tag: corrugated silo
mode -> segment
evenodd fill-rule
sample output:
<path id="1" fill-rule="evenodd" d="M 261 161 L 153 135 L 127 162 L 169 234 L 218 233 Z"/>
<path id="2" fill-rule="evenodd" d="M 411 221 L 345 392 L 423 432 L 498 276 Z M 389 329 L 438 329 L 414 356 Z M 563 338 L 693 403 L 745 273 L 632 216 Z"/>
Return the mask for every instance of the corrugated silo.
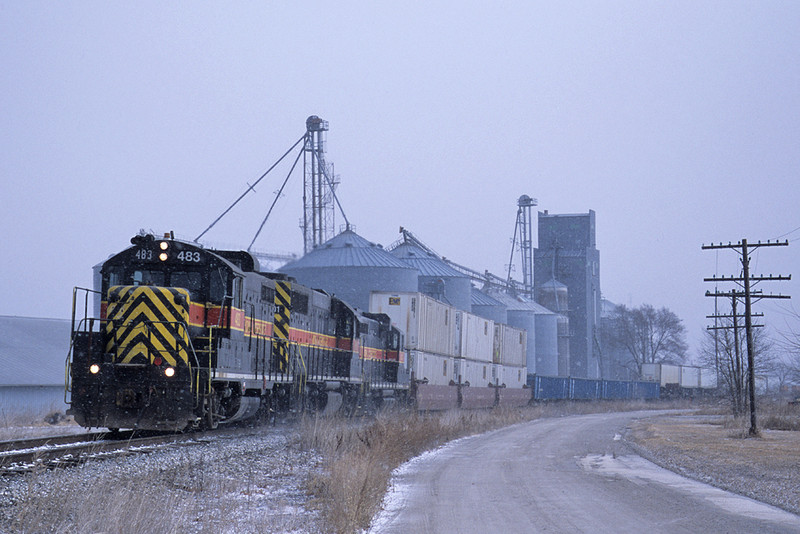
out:
<path id="1" fill-rule="evenodd" d="M 546 376 L 557 376 L 559 371 L 558 360 L 557 331 L 557 315 L 543 306 L 520 296 L 513 296 L 501 291 L 489 291 L 491 297 L 503 303 L 507 308 L 507 324 L 527 330 L 528 374 L 536 374 Z"/>
<path id="2" fill-rule="evenodd" d="M 501 323 L 507 324 L 507 309 L 506 305 L 476 288 L 472 288 L 472 313 L 479 316 Z"/>
<path id="3" fill-rule="evenodd" d="M 351 230 L 346 230 L 319 246 L 301 258 L 282 267 L 279 271 L 295 278 L 302 284 L 329 292 L 353 306 L 365 310 L 369 308 L 370 291 L 379 291 L 416 292 L 418 287 L 418 270 L 401 261 L 380 246 L 370 242 Z"/>
<path id="4" fill-rule="evenodd" d="M 558 332 L 557 342 L 558 344 L 558 376 L 570 376 L 570 350 L 569 346 L 570 332 L 568 313 L 568 289 L 566 285 L 553 278 L 552 278 L 537 288 L 537 301 L 544 306 L 557 314 Z"/>
<path id="5" fill-rule="evenodd" d="M 536 298 L 537 302 L 554 312 L 564 314 L 568 311 L 568 289 L 566 285 L 553 278 L 537 288 Z"/>
<path id="6" fill-rule="evenodd" d="M 405 263 L 419 270 L 418 291 L 461 310 L 471 311 L 472 303 L 472 288 L 470 279 L 447 264 L 435 255 L 410 242 L 404 242 L 392 249 L 391 253 Z"/>

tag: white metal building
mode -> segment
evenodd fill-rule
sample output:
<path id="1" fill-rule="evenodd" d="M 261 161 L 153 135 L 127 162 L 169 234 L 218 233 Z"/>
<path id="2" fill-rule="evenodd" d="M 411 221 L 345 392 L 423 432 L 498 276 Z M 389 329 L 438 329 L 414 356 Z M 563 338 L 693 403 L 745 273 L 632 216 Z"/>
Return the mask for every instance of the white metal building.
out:
<path id="1" fill-rule="evenodd" d="M 70 325 L 69 320 L 20 317 L 12 316 L 0 316 L 0 418 L 22 415 L 40 416 L 53 411 L 65 412 L 67 406 L 64 401 L 65 369 L 70 340 Z"/>

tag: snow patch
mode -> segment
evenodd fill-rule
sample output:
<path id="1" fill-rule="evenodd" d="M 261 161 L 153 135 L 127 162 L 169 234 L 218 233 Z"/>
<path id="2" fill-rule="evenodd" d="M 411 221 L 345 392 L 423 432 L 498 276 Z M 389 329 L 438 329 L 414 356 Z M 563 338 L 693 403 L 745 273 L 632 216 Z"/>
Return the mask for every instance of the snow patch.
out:
<path id="1" fill-rule="evenodd" d="M 707 500 L 730 513 L 792 526 L 800 526 L 800 517 L 775 507 L 681 476 L 635 455 L 623 456 L 602 455 L 596 454 L 577 459 L 578 464 L 587 471 L 610 477 L 618 476 L 627 479 L 636 484 L 643 485 L 650 483 L 659 483 Z"/>
<path id="2" fill-rule="evenodd" d="M 411 459 L 393 470 L 389 484 L 389 488 L 381 504 L 381 510 L 373 519 L 366 534 L 379 534 L 390 524 L 405 506 L 411 487 L 411 482 L 424 463 L 439 456 L 449 453 L 452 448 L 464 441 L 475 438 L 475 436 L 469 436 L 449 442 L 437 448 L 423 453 Z"/>

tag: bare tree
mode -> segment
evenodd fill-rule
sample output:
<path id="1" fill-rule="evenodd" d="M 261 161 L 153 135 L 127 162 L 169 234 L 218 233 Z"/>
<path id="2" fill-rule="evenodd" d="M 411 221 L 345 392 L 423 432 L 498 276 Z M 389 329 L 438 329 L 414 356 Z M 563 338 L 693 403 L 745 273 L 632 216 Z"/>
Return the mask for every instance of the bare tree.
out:
<path id="1" fill-rule="evenodd" d="M 608 336 L 612 346 L 624 349 L 631 357 L 631 364 L 635 373 L 641 377 L 643 363 L 666 363 L 679 364 L 685 360 L 688 347 L 686 340 L 686 330 L 680 318 L 671 311 L 664 307 L 657 309 L 648 304 L 635 308 L 631 308 L 621 305 L 616 308 L 610 319 Z"/>
<path id="2" fill-rule="evenodd" d="M 727 327 L 714 331 L 706 330 L 703 339 L 700 351 L 700 364 L 705 367 L 716 368 L 719 379 L 718 387 L 725 391 L 729 397 L 734 417 L 746 415 L 748 394 L 748 371 L 746 342 L 743 327 L 732 329 L 732 319 L 721 319 L 720 326 Z M 754 370 L 757 376 L 775 375 L 780 361 L 774 351 L 774 344 L 763 328 L 756 328 L 753 335 L 754 351 Z"/>
<path id="3" fill-rule="evenodd" d="M 784 355 L 783 364 L 787 383 L 800 384 L 800 332 L 797 327 L 793 327 L 787 322 L 786 329 L 779 332 L 780 336 L 778 342 L 784 351 Z M 800 314 L 792 308 L 790 314 L 796 321 L 800 321 Z"/>

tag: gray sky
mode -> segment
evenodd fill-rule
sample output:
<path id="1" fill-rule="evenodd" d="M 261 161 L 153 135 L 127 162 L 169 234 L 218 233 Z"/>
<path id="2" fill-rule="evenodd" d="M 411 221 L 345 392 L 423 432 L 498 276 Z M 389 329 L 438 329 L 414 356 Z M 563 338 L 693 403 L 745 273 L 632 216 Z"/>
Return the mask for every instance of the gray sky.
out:
<path id="1" fill-rule="evenodd" d="M 304 132 L 306 116 L 316 114 L 329 121 L 328 157 L 341 177 L 340 198 L 350 221 L 365 238 L 387 245 L 396 239 L 399 225 L 405 226 L 438 252 L 462 264 L 503 274 L 509 256 L 518 196 L 528 193 L 553 214 L 596 211 L 603 296 L 619 304 L 667 306 L 684 319 L 694 348 L 714 304 L 704 294 L 703 276 L 738 273 L 735 252 L 701 252 L 701 243 L 782 238 L 800 240 L 798 174 L 800 149 L 800 2 L 419 2 L 281 2 L 191 3 L 24 2 L 0 1 L 0 77 L 3 89 L 0 110 L 0 224 L 2 235 L 0 315 L 68 317 L 73 286 L 91 286 L 91 266 L 125 247 L 140 228 L 194 238 Z M 207 237 L 210 241 L 247 247 L 289 166 L 271 176 Z M 263 251 L 301 251 L 302 180 L 298 173 L 255 246 Z M 763 286 L 800 299 L 800 241 L 785 248 L 764 249 L 753 257 L 756 272 L 793 274 L 799 280 Z M 779 306 L 761 303 L 769 324 L 785 329 L 790 318 Z"/>

